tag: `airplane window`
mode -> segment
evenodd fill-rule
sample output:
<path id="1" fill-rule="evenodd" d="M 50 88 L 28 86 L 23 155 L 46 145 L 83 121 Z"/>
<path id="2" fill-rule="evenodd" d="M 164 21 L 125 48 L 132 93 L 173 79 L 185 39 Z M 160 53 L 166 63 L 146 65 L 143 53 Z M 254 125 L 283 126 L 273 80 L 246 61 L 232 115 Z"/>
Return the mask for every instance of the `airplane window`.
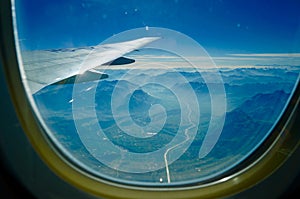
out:
<path id="1" fill-rule="evenodd" d="M 75 167 L 92 176 L 104 180 L 129 185 L 156 187 L 176 187 L 208 183 L 227 176 L 250 164 L 251 157 L 260 152 L 276 132 L 271 131 L 282 115 L 299 82 L 300 56 L 299 2 L 293 1 L 280 2 L 254 1 L 245 2 L 239 1 L 118 1 L 85 0 L 47 1 L 25 0 L 27 1 L 15 1 L 17 37 L 22 61 L 20 68 L 25 89 L 49 142 L 57 152 Z"/>

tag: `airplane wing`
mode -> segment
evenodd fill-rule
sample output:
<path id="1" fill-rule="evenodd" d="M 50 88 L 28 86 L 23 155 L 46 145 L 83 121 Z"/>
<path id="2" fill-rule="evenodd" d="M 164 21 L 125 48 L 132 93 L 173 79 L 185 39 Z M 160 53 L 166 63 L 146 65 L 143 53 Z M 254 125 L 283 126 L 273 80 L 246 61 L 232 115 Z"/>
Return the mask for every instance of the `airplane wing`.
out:
<path id="1" fill-rule="evenodd" d="M 138 49 L 160 38 L 158 37 L 145 37 L 134 40 L 116 43 L 106 44 L 95 46 L 78 48 L 47 50 L 26 51 L 22 52 L 22 59 L 26 77 L 25 79 L 28 83 L 30 91 L 33 94 L 37 92 L 46 86 L 53 84 L 57 84 L 74 83 L 77 75 L 86 75 L 85 81 L 90 81 L 107 78 L 109 76 L 94 69 L 104 65 L 116 65 L 134 63 L 133 59 L 126 58 L 121 56 Z"/>

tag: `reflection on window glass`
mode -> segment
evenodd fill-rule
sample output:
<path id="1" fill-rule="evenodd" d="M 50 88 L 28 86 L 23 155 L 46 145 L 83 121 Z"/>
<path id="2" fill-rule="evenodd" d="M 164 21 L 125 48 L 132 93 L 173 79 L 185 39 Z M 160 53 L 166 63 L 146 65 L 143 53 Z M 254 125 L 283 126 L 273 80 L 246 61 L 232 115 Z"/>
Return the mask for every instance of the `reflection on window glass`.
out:
<path id="1" fill-rule="evenodd" d="M 180 185 L 208 181 L 230 171 L 246 159 L 268 138 L 274 125 L 284 110 L 295 87 L 299 80 L 300 62 L 299 16 L 298 8 L 300 4 L 294 1 L 278 2 L 253 1 L 249 2 L 207 1 L 94 1 L 87 0 L 69 1 L 43 1 L 28 0 L 16 2 L 16 12 L 19 43 L 23 62 L 24 80 L 29 95 L 33 97 L 39 116 L 48 136 L 64 155 L 77 166 L 96 176 L 122 183 L 153 186 Z"/>

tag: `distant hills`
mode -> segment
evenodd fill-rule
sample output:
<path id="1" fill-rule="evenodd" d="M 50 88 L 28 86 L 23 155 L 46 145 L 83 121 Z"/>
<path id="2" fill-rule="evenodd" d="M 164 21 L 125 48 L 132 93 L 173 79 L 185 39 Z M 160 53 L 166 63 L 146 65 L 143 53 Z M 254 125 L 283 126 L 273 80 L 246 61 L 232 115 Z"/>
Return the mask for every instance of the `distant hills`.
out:
<path id="1" fill-rule="evenodd" d="M 245 101 L 239 108 L 242 111 L 252 118 L 257 121 L 261 121 L 270 122 L 272 123 L 276 121 L 278 117 L 284 109 L 285 104 L 286 104 L 290 94 L 282 90 L 278 90 L 272 93 L 261 94 L 263 93 L 261 93 L 256 95 L 250 99 Z"/>
<path id="2" fill-rule="evenodd" d="M 273 125 L 277 120 L 284 108 L 286 104 L 290 94 L 286 93 L 281 90 L 277 90 L 276 92 L 263 94 L 261 93 L 254 96 L 247 100 L 243 103 L 237 108 L 226 114 L 226 118 L 223 130 L 221 135 L 217 144 L 209 156 L 223 158 L 229 154 L 233 155 L 237 155 L 246 154 L 250 151 L 257 147 L 257 144 L 261 142 L 264 138 L 270 131 Z"/>

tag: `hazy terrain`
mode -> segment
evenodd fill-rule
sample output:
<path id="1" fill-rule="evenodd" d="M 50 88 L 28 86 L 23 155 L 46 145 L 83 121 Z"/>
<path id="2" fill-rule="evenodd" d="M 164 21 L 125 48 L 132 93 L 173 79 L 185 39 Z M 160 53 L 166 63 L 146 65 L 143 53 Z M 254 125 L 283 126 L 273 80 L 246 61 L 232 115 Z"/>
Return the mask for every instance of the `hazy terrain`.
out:
<path id="1" fill-rule="evenodd" d="M 214 85 L 214 81 L 208 82 L 204 81 L 203 73 L 208 76 L 212 73 L 208 70 L 199 73 L 192 70 L 177 69 L 172 71 L 166 70 L 105 70 L 110 78 L 96 82 L 90 82 L 77 85 L 77 90 L 81 88 L 80 97 L 73 98 L 73 85 L 61 85 L 49 86 L 42 90 L 34 96 L 42 116 L 46 124 L 52 132 L 56 140 L 61 143 L 61 147 L 67 150 L 74 161 L 83 163 L 93 173 L 104 177 L 115 178 L 129 182 L 140 181 L 147 183 L 159 183 L 161 177 L 165 183 L 168 177 L 170 182 L 206 180 L 228 170 L 243 160 L 261 144 L 282 112 L 292 92 L 299 73 L 299 69 L 277 68 L 222 68 L 220 72 L 225 90 L 227 109 L 224 113 L 225 121 L 222 132 L 216 144 L 210 153 L 205 158 L 199 158 L 199 151 L 208 128 L 212 116 L 211 99 L 208 84 Z M 80 124 L 89 129 L 96 124 L 104 131 L 106 138 L 126 152 L 139 153 L 150 153 L 158 150 L 171 142 L 180 130 L 181 115 L 184 111 L 180 106 L 180 98 L 174 93 L 172 89 L 183 89 L 190 85 L 194 92 L 199 105 L 200 115 L 197 133 L 184 153 L 180 158 L 168 166 L 169 176 L 166 173 L 166 168 L 144 173 L 135 173 L 125 172 L 105 166 L 96 158 L 97 147 L 104 147 L 100 142 L 93 152 L 83 145 L 80 136 L 84 136 L 93 141 L 98 133 L 93 134 L 79 135 L 74 122 L 72 103 L 76 100 L 84 101 L 91 96 L 89 92 L 94 91 L 94 107 L 75 107 L 79 113 Z M 151 123 L 149 111 L 150 107 L 158 104 L 164 107 L 166 118 L 163 128 L 158 132 L 148 132 L 154 134 L 146 138 L 135 137 L 124 133 L 116 121 L 112 109 L 112 94 L 116 88 L 124 92 L 124 96 L 117 96 L 121 99 L 129 98 L 129 102 L 113 108 L 117 111 L 119 121 L 125 121 L 122 125 L 128 125 L 126 111 L 130 113 L 130 118 L 136 125 L 144 127 Z M 150 77 L 158 82 L 158 84 L 152 83 L 141 86 L 135 85 L 138 79 L 146 79 Z M 116 167 L 126 162 L 119 158 L 117 162 L 115 157 L 108 156 Z M 176 83 L 175 77 L 179 75 L 185 78 L 185 82 Z M 175 81 L 171 90 L 164 86 L 169 81 Z M 97 120 L 87 113 L 90 109 L 96 112 Z M 126 97 L 129 88 L 139 88 Z M 155 164 L 154 159 L 139 164 Z M 153 115 L 159 118 L 161 115 Z M 142 166 L 136 163 L 136 167 Z"/>

